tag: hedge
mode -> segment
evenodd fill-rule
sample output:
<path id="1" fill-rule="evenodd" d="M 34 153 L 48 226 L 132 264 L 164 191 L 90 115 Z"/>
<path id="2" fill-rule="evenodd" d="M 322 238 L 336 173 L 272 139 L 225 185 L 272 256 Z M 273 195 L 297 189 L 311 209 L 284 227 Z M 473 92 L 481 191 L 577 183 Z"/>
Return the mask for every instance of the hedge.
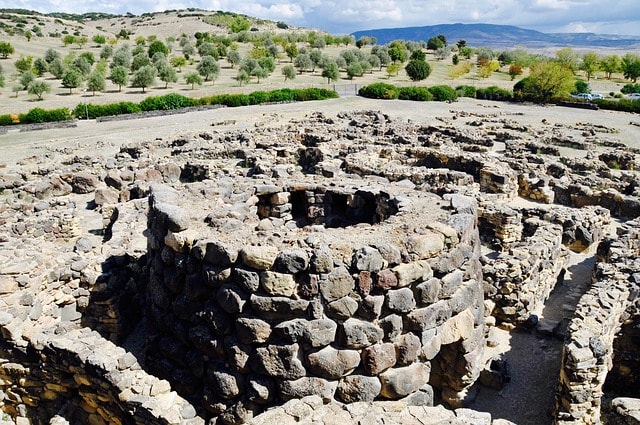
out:
<path id="1" fill-rule="evenodd" d="M 423 101 L 430 101 L 434 99 L 434 97 L 431 93 L 427 87 L 401 87 L 398 92 L 398 99 L 402 100 Z"/>
<path id="2" fill-rule="evenodd" d="M 452 87 L 444 85 L 435 86 L 429 87 L 429 90 L 433 97 L 435 101 L 452 101 L 456 100 L 458 96 L 456 91 Z"/>
<path id="3" fill-rule="evenodd" d="M 399 96 L 399 89 L 395 86 L 390 84 L 384 83 L 375 83 L 370 85 L 359 88 L 358 94 L 363 97 L 377 99 L 397 99 Z"/>
<path id="4" fill-rule="evenodd" d="M 66 108 L 50 110 L 35 108 L 24 114 L 15 115 L 11 114 L 0 115 L 0 126 L 8 126 L 20 123 L 37 123 L 63 121 L 75 118 L 80 119 L 94 119 L 105 116 L 113 116 L 159 110 L 173 110 L 188 107 L 208 105 L 223 105 L 229 107 L 247 106 L 268 103 L 276 103 L 298 101 L 322 100 L 339 97 L 335 91 L 321 88 L 293 89 L 284 88 L 267 92 L 259 91 L 248 94 L 224 94 L 196 99 L 186 97 L 176 93 L 172 93 L 161 96 L 150 96 L 139 103 L 127 102 L 99 105 L 80 103 L 71 112 Z"/>

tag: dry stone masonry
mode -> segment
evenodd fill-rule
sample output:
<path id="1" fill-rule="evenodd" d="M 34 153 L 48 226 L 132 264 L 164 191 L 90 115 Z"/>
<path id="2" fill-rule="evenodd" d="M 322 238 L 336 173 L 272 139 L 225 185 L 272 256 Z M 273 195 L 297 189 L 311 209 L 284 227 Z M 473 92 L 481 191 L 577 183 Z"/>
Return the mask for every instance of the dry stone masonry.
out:
<path id="1" fill-rule="evenodd" d="M 492 326 L 533 332 L 542 309 L 567 270 L 570 255 L 598 250 L 598 264 L 568 328 L 555 406 L 548 406 L 557 423 L 596 423 L 602 418 L 631 421 L 638 411 L 637 375 L 638 271 L 639 186 L 638 153 L 609 138 L 613 129 L 578 123 L 566 137 L 546 120 L 537 129 L 520 124 L 516 113 L 477 114 L 453 111 L 428 123 L 397 119 L 376 111 L 316 112 L 282 123 L 277 113 L 265 112 L 252 127 L 235 120 L 219 121 L 180 135 L 113 147 L 107 139 L 97 147 L 114 154 L 80 156 L 67 147 L 0 168 L 0 407 L 11 423 L 60 424 L 422 423 L 506 424 L 511 422 L 469 409 L 479 381 L 510 394 L 505 360 L 486 356 Z M 574 158 L 559 155 L 566 148 L 588 150 Z M 608 235 L 612 223 L 620 226 L 616 237 Z"/>

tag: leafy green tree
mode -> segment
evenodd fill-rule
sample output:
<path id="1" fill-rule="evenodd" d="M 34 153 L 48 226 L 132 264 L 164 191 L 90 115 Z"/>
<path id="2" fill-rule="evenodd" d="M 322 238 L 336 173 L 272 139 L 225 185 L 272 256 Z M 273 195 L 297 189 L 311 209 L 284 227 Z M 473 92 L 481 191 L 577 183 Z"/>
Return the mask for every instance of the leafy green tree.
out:
<path id="1" fill-rule="evenodd" d="M 601 59 L 600 65 L 601 69 L 605 72 L 607 79 L 611 80 L 612 74 L 621 71 L 621 58 L 617 55 L 609 55 Z"/>
<path id="2" fill-rule="evenodd" d="M 86 51 L 88 52 L 82 52 L 80 55 L 80 57 L 85 58 L 90 65 L 93 65 L 95 62 L 95 57 L 93 53 L 94 52 L 90 52 Z"/>
<path id="3" fill-rule="evenodd" d="M 294 66 L 298 69 L 299 73 L 302 73 L 312 68 L 313 64 L 309 55 L 310 54 L 303 53 L 305 54 L 299 54 L 295 59 Z"/>
<path id="4" fill-rule="evenodd" d="M 193 91 L 195 84 L 202 85 L 203 81 L 201 76 L 197 73 L 196 72 L 192 72 L 185 75 L 185 81 L 187 84 L 191 84 L 191 88 Z"/>
<path id="5" fill-rule="evenodd" d="M 82 74 L 75 69 L 71 69 L 66 71 L 62 79 L 62 87 L 70 89 L 69 93 L 71 94 L 73 89 L 79 87 L 83 80 Z"/>
<path id="6" fill-rule="evenodd" d="M 575 73 L 578 68 L 579 59 L 579 55 L 572 48 L 566 47 L 568 48 L 563 48 L 556 51 L 556 59 L 560 64 L 564 66 L 570 70 L 575 74 Z"/>
<path id="7" fill-rule="evenodd" d="M 165 89 L 167 88 L 169 83 L 174 83 L 178 81 L 178 76 L 176 70 L 170 66 L 168 62 L 164 61 L 166 62 L 161 62 L 156 65 L 158 72 L 158 76 L 161 81 L 165 82 Z"/>
<path id="8" fill-rule="evenodd" d="M 360 64 L 361 63 L 356 63 L 349 65 L 347 68 L 347 75 L 351 80 L 355 77 L 357 77 L 362 76 L 364 71 L 363 70 Z"/>
<path id="9" fill-rule="evenodd" d="M 584 72 L 587 77 L 587 81 L 590 81 L 590 79 L 600 68 L 600 59 L 599 55 L 595 52 L 585 52 L 582 57 L 582 61 L 579 68 Z"/>
<path id="10" fill-rule="evenodd" d="M 577 94 L 585 93 L 589 93 L 590 89 L 589 90 L 589 85 L 587 82 L 580 80 L 576 80 L 575 83 L 575 89 L 572 93 L 579 93 Z"/>
<path id="11" fill-rule="evenodd" d="M 151 65 L 151 61 L 148 55 L 143 53 L 137 55 L 135 55 L 132 60 L 131 67 L 131 71 L 134 72 L 145 66 L 147 66 Z"/>
<path id="12" fill-rule="evenodd" d="M 286 45 L 284 50 L 286 55 L 287 55 L 293 64 L 293 60 L 299 55 L 299 51 L 296 44 L 294 43 L 290 43 Z"/>
<path id="13" fill-rule="evenodd" d="M 170 61 L 171 65 L 177 68 L 178 68 L 178 72 L 181 72 L 181 68 L 185 66 L 186 64 L 186 58 L 182 56 L 175 56 L 170 59 Z"/>
<path id="14" fill-rule="evenodd" d="M 49 64 L 48 69 L 51 74 L 57 79 L 61 79 L 66 71 L 67 69 L 62 60 L 62 59 L 58 58 L 56 59 L 55 59 Z"/>
<path id="15" fill-rule="evenodd" d="M 207 56 L 211 56 L 218 60 L 219 58 L 218 50 L 216 46 L 212 43 L 208 42 L 203 42 L 198 48 L 198 54 L 202 57 Z"/>
<path id="16" fill-rule="evenodd" d="M 372 68 L 379 69 L 380 69 L 381 65 L 381 63 L 380 58 L 376 55 L 371 54 L 367 59 Z"/>
<path id="17" fill-rule="evenodd" d="M 9 43 L 4 41 L 0 41 L 0 58 L 6 59 L 10 55 L 14 53 L 15 51 L 14 47 Z"/>
<path id="18" fill-rule="evenodd" d="M 37 76 L 41 76 L 45 74 L 48 70 L 49 64 L 42 58 L 37 58 L 34 62 L 33 66 L 33 70 L 36 74 Z"/>
<path id="19" fill-rule="evenodd" d="M 243 31 L 247 31 L 250 29 L 250 25 L 249 21 L 245 18 L 241 16 L 236 16 L 230 26 L 230 31 L 235 34 Z"/>
<path id="20" fill-rule="evenodd" d="M 29 86 L 32 82 L 36 80 L 36 77 L 34 73 L 30 71 L 28 71 L 21 74 L 20 77 L 19 81 L 23 88 L 23 90 L 27 90 Z"/>
<path id="21" fill-rule="evenodd" d="M 621 65 L 621 70 L 625 79 L 631 80 L 634 84 L 640 76 L 640 55 L 630 53 L 626 53 L 622 58 Z"/>
<path id="22" fill-rule="evenodd" d="M 142 92 L 144 93 L 146 88 L 151 86 L 154 84 L 157 71 L 156 72 L 156 68 L 150 65 L 145 65 L 134 72 L 131 82 L 132 87 L 137 88 L 142 88 Z"/>
<path id="23" fill-rule="evenodd" d="M 329 84 L 333 81 L 337 81 L 339 78 L 339 72 L 338 65 L 334 62 L 329 62 L 327 63 L 326 63 L 322 72 L 322 77 L 327 78 L 327 84 Z"/>
<path id="24" fill-rule="evenodd" d="M 431 37 L 427 42 L 427 49 L 430 50 L 437 50 L 437 49 L 445 46 L 447 42 L 444 42 L 440 36 L 434 36 L 436 37 Z"/>
<path id="25" fill-rule="evenodd" d="M 557 61 L 539 62 L 532 67 L 523 89 L 524 94 L 541 103 L 548 103 L 553 97 L 564 97 L 568 95 L 574 87 L 574 76 L 572 71 L 565 65 Z"/>
<path id="26" fill-rule="evenodd" d="M 231 64 L 231 68 L 233 68 L 240 63 L 241 63 L 242 59 L 240 54 L 237 49 L 231 49 L 228 53 L 226 58 L 227 62 Z"/>
<path id="27" fill-rule="evenodd" d="M 387 78 L 389 78 L 394 75 L 397 76 L 401 67 L 400 63 L 393 62 L 386 67 Z"/>
<path id="28" fill-rule="evenodd" d="M 128 69 L 131 67 L 132 55 L 128 45 L 123 45 L 114 52 L 110 67 L 113 68 L 118 66 L 122 66 Z"/>
<path id="29" fill-rule="evenodd" d="M 264 56 L 258 60 L 258 64 L 269 74 L 273 72 L 275 69 L 275 62 L 272 56 Z"/>
<path id="30" fill-rule="evenodd" d="M 32 69 L 33 61 L 33 56 L 27 56 L 21 55 L 19 59 L 15 62 L 15 66 L 17 70 L 21 73 L 23 73 L 31 70 Z"/>
<path id="31" fill-rule="evenodd" d="M 390 57 L 393 62 L 404 63 L 407 59 L 406 48 L 403 43 L 393 42 L 388 49 L 388 53 Z"/>
<path id="32" fill-rule="evenodd" d="M 101 91 L 105 90 L 106 85 L 105 76 L 104 74 L 98 71 L 93 71 L 89 76 L 87 80 L 87 89 L 91 91 L 94 97 L 96 91 Z"/>
<path id="33" fill-rule="evenodd" d="M 431 71 L 431 67 L 427 62 L 423 60 L 414 59 L 409 61 L 404 70 L 412 81 L 420 81 L 426 79 L 430 75 Z"/>
<path id="34" fill-rule="evenodd" d="M 51 64 L 54 60 L 59 59 L 61 60 L 61 56 L 57 51 L 52 48 L 50 48 L 45 52 L 44 59 L 48 64 Z"/>
<path id="35" fill-rule="evenodd" d="M 112 68 L 110 74 L 108 78 L 112 83 L 118 85 L 119 89 L 118 90 L 120 93 L 122 86 L 127 86 L 129 76 L 128 75 L 128 68 L 121 65 L 119 65 Z"/>
<path id="36" fill-rule="evenodd" d="M 239 84 L 241 87 L 244 82 L 245 84 L 249 82 L 251 78 L 249 74 L 245 71 L 243 70 L 239 70 L 238 75 L 237 73 L 236 79 L 239 83 Z"/>
<path id="37" fill-rule="evenodd" d="M 220 67 L 218 61 L 212 56 L 204 56 L 196 68 L 199 74 L 203 77 L 205 82 L 211 80 L 215 81 L 220 72 Z"/>
<path id="38" fill-rule="evenodd" d="M 473 50 L 472 48 L 468 46 L 465 46 L 459 49 L 459 54 L 465 58 L 468 59 L 470 59 L 473 54 Z"/>
<path id="39" fill-rule="evenodd" d="M 38 100 L 42 100 L 44 93 L 48 93 L 51 91 L 51 87 L 48 83 L 44 81 L 39 81 L 37 80 L 30 83 L 28 87 L 28 93 L 37 96 Z"/>
<path id="40" fill-rule="evenodd" d="M 80 56 L 73 60 L 73 61 L 71 65 L 71 68 L 81 73 L 83 77 L 84 78 L 88 77 L 91 71 L 91 65 L 88 60 L 84 56 Z"/>
<path id="41" fill-rule="evenodd" d="M 74 43 L 78 45 L 79 48 L 81 48 L 88 42 L 88 38 L 85 36 L 76 36 L 78 37 L 74 37 Z"/>
<path id="42" fill-rule="evenodd" d="M 285 82 L 286 81 L 290 79 L 291 80 L 295 79 L 296 74 L 296 70 L 294 66 L 292 65 L 285 65 L 282 69 L 282 73 L 284 77 Z"/>
<path id="43" fill-rule="evenodd" d="M 113 54 L 113 49 L 110 45 L 106 45 L 102 47 L 99 57 L 102 59 L 109 59 Z"/>
<path id="44" fill-rule="evenodd" d="M 162 53 L 166 57 L 169 53 L 169 49 L 163 42 L 159 40 L 155 40 L 149 45 L 148 50 L 148 55 L 151 59 L 156 53 Z"/>
<path id="45" fill-rule="evenodd" d="M 92 36 L 92 40 L 96 45 L 101 46 L 105 44 L 107 40 L 106 41 L 106 36 L 99 34 Z"/>
<path id="46" fill-rule="evenodd" d="M 182 47 L 182 52 L 186 59 L 188 59 L 194 56 L 196 52 L 196 48 L 190 43 L 187 43 L 186 45 Z"/>
<path id="47" fill-rule="evenodd" d="M 265 69 L 261 66 L 258 64 L 252 71 L 250 75 L 256 77 L 257 79 L 257 83 L 259 84 L 261 79 L 267 78 L 269 74 L 266 69 Z"/>
<path id="48" fill-rule="evenodd" d="M 75 36 L 74 36 L 70 34 L 66 34 L 62 39 L 62 41 L 65 47 L 66 47 L 69 45 L 74 43 L 75 41 Z"/>
<path id="49" fill-rule="evenodd" d="M 410 56 L 410 60 L 417 60 L 426 61 L 426 54 L 421 50 L 414 50 L 411 54 Z"/>

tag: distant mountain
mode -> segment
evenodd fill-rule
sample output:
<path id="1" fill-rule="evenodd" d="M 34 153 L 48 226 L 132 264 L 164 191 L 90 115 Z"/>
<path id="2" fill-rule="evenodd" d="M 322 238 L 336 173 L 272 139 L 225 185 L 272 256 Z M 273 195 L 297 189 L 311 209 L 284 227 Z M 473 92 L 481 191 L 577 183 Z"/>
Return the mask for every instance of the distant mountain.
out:
<path id="1" fill-rule="evenodd" d="M 365 30 L 352 33 L 356 39 L 365 36 L 376 37 L 378 44 L 384 44 L 397 39 L 401 39 L 409 41 L 426 41 L 430 38 L 441 34 L 445 36 L 449 43 L 454 43 L 461 39 L 465 40 L 469 46 L 506 48 L 520 45 L 531 47 L 565 46 L 588 47 L 601 47 L 632 48 L 640 46 L 640 37 L 586 33 L 545 33 L 515 26 L 487 24 L 466 24 L 457 23 L 428 26 Z"/>

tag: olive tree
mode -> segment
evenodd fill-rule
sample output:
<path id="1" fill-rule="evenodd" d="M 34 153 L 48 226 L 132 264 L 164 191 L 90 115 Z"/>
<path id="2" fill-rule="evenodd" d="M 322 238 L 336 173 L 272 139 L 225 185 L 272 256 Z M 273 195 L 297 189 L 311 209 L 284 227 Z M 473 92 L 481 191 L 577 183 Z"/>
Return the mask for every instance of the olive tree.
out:
<path id="1" fill-rule="evenodd" d="M 28 93 L 37 96 L 38 100 L 42 100 L 44 93 L 48 93 L 51 91 L 51 87 L 48 83 L 44 81 L 37 80 L 31 82 L 28 87 Z"/>
<path id="2" fill-rule="evenodd" d="M 116 66 L 111 69 L 111 73 L 108 78 L 112 83 L 118 85 L 119 89 L 117 90 L 120 92 L 122 87 L 128 83 L 128 68 L 124 66 Z"/>
<path id="3" fill-rule="evenodd" d="M 157 71 L 155 67 L 150 65 L 145 65 L 140 68 L 134 72 L 131 82 L 132 87 L 137 88 L 142 88 L 142 92 L 144 93 L 146 88 L 154 84 Z"/>

